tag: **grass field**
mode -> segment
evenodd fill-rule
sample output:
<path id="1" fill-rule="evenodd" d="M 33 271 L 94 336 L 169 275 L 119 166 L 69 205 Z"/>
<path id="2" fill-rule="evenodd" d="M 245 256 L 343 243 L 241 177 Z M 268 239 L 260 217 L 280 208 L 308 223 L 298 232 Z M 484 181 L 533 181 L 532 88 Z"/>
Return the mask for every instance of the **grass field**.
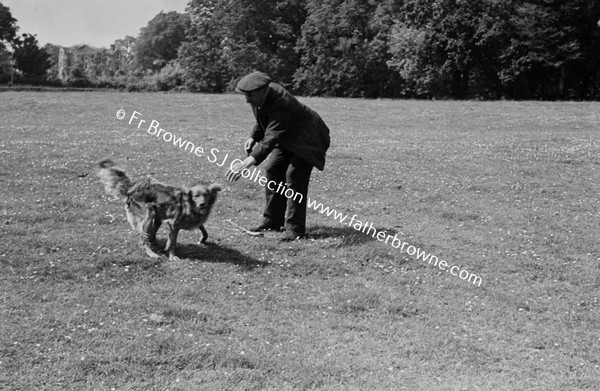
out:
<path id="1" fill-rule="evenodd" d="M 282 245 L 275 237 L 254 238 L 234 229 L 226 220 L 250 227 L 259 223 L 263 205 L 263 187 L 243 179 L 231 185 L 224 180 L 225 168 L 183 151 L 127 122 L 134 109 L 146 121 L 158 120 L 160 127 L 222 156 L 239 157 L 252 122 L 251 113 L 240 95 L 136 94 L 101 92 L 0 92 L 0 189 L 2 197 L 0 228 L 0 390 L 600 390 L 600 103 L 374 101 L 318 98 L 301 99 L 322 114 L 333 134 L 325 172 L 314 172 L 309 195 L 328 206 L 357 218 L 482 278 L 481 286 L 471 284 L 317 212 L 308 212 L 309 239 Z M 225 187 L 206 226 L 211 244 L 199 246 L 200 232 L 181 232 L 178 248 L 182 261 L 147 259 L 126 222 L 122 204 L 105 195 L 97 179 L 95 163 L 106 156 L 112 158 L 136 178 L 148 174 L 174 185 L 216 180 Z M 124 109 L 128 118 L 118 121 L 115 112 Z"/>

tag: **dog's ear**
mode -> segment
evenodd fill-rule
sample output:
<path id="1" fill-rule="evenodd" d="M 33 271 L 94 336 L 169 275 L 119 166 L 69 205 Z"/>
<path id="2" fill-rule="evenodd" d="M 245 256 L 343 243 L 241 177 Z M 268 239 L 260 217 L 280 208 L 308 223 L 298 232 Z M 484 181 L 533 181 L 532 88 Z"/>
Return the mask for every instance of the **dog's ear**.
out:
<path id="1" fill-rule="evenodd" d="M 222 190 L 221 187 L 221 185 L 216 183 L 214 183 L 209 186 L 209 190 L 213 193 L 216 193 Z"/>

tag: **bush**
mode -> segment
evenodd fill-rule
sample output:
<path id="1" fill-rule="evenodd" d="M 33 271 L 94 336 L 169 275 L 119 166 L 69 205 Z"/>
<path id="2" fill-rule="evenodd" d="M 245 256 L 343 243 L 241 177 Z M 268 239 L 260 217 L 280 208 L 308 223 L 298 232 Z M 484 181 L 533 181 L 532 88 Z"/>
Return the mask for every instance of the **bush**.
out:
<path id="1" fill-rule="evenodd" d="M 186 78 L 186 74 L 185 70 L 181 67 L 179 63 L 175 61 L 172 61 L 162 68 L 159 73 L 153 76 L 154 82 L 157 89 L 162 91 L 175 90 L 180 90 L 183 85 Z"/>

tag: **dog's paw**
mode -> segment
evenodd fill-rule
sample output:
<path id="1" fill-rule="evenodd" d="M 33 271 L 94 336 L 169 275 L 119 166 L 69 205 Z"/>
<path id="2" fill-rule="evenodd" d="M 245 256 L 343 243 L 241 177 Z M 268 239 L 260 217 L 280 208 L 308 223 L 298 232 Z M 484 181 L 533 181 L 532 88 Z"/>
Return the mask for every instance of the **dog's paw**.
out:
<path id="1" fill-rule="evenodd" d="M 152 258 L 160 258 L 160 255 L 155 252 L 149 247 L 145 247 L 145 251 L 148 256 Z"/>

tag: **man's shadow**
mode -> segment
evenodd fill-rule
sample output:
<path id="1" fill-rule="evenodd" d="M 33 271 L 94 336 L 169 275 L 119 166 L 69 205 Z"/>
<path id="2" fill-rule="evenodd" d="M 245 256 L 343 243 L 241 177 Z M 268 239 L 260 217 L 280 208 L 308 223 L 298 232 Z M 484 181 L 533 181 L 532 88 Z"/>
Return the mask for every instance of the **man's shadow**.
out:
<path id="1" fill-rule="evenodd" d="M 395 230 L 378 227 L 373 227 L 370 234 L 366 229 L 364 233 L 349 226 L 343 227 L 336 227 L 319 225 L 310 227 L 308 234 L 308 239 L 314 239 L 316 240 L 332 238 L 339 238 L 344 246 L 349 246 L 360 245 L 369 242 L 377 241 L 377 233 L 384 232 L 386 236 L 398 233 Z"/>

